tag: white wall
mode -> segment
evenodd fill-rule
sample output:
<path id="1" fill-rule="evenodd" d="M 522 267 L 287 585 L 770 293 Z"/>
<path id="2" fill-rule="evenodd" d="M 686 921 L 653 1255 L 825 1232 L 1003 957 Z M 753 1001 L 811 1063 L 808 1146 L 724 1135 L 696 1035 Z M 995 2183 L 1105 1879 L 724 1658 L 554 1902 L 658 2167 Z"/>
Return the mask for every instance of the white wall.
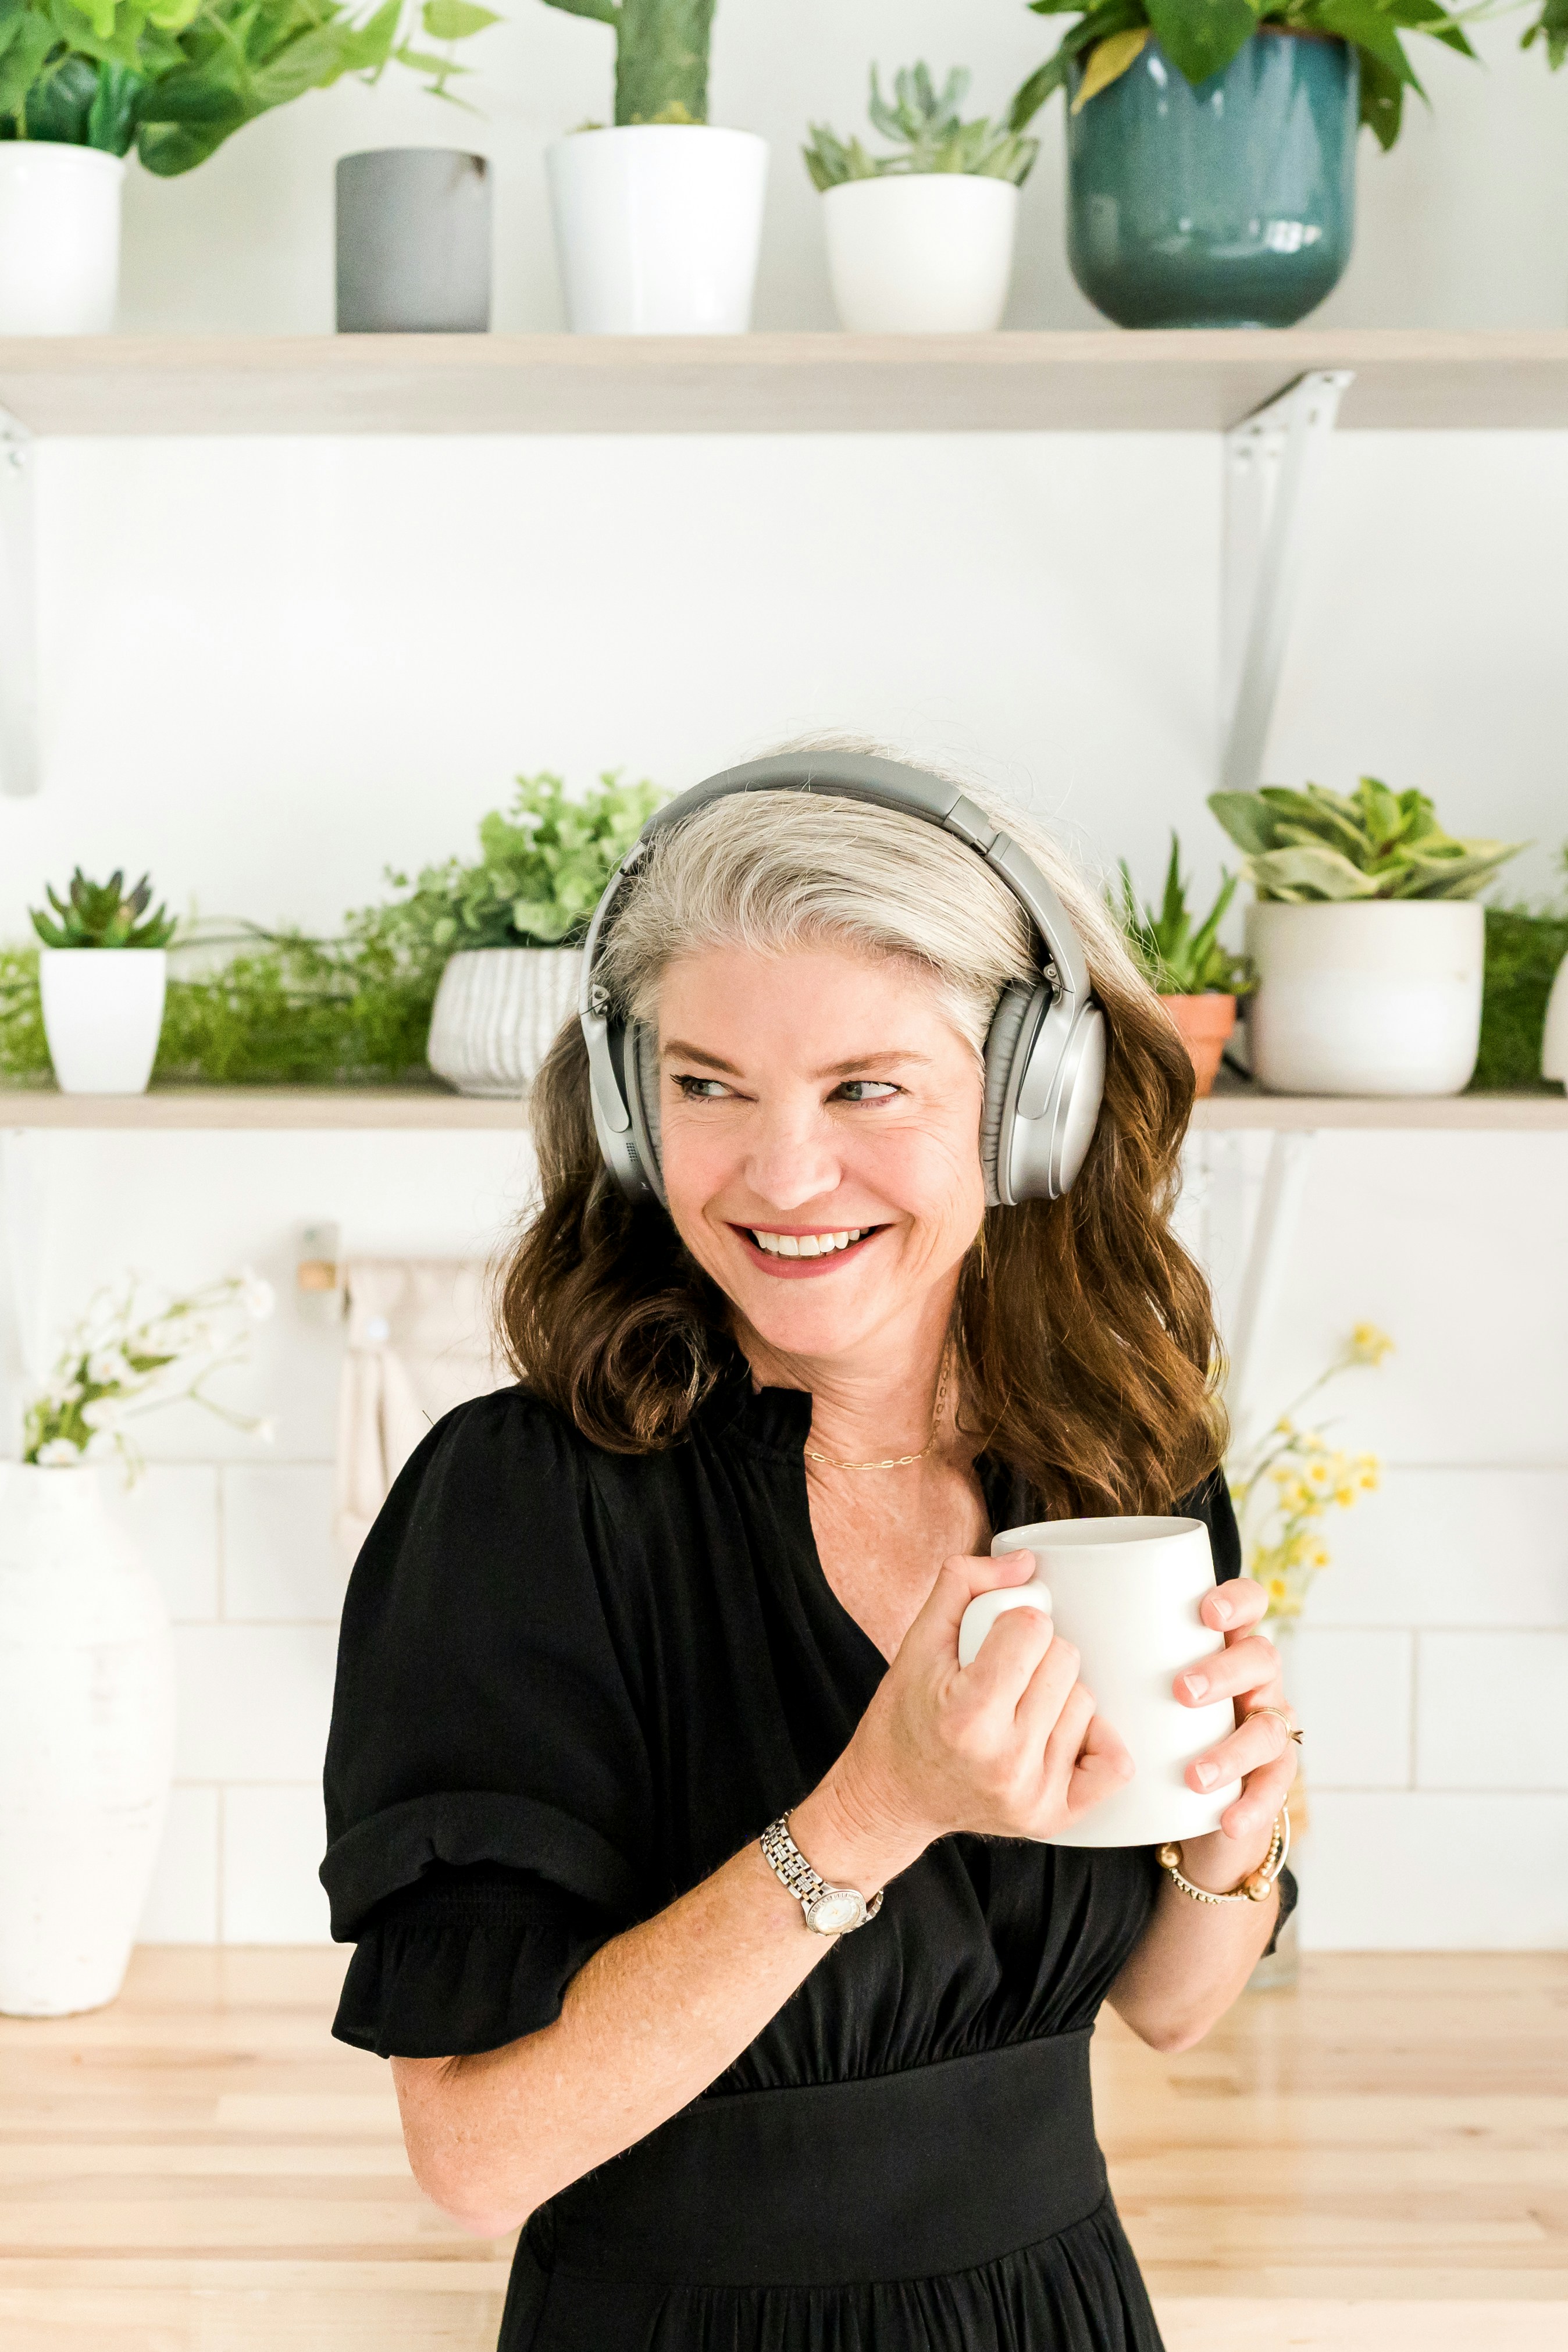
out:
<path id="1" fill-rule="evenodd" d="M 1084 855 L 1153 871 L 1173 823 L 1206 878 L 1226 847 L 1201 806 L 1214 776 L 1219 455 L 1203 437 L 53 444 L 41 452 L 44 793 L 0 805 L 0 936 L 71 863 L 149 865 L 177 905 L 323 926 L 375 892 L 382 869 L 461 849 L 517 768 L 624 766 L 677 787 L 726 760 L 810 726 L 853 725 L 962 761 L 1052 815 Z M 1401 1352 L 1347 1402 L 1352 1433 L 1390 1457 L 1388 1487 L 1347 1524 L 1300 1661 L 1317 1801 L 1307 1934 L 1315 1943 L 1523 1944 L 1568 1941 L 1568 1789 L 1542 1719 L 1562 1706 L 1568 1622 L 1568 1255 L 1563 1139 L 1355 1137 L 1322 1144 L 1271 1375 L 1284 1396 L 1359 1317 L 1385 1323 Z M 1565 831 L 1558 631 L 1568 570 L 1568 439 L 1342 436 L 1332 454 L 1268 766 L 1342 784 L 1364 766 L 1433 789 L 1452 824 L 1538 840 L 1520 878 L 1539 884 Z M 241 1388 L 281 1429 L 265 1458 L 193 1419 L 158 1433 L 154 1475 L 126 1507 L 171 1591 L 185 1676 L 180 1791 L 148 1935 L 285 1940 L 320 1933 L 318 1775 L 338 1584 L 324 1527 L 336 1343 L 284 1308 Z M 604 109 L 608 36 L 523 1 L 488 46 L 479 122 L 387 86 L 315 96 L 255 127 L 190 180 L 130 184 L 127 328 L 321 331 L 331 323 L 331 159 L 355 145 L 470 138 L 499 158 L 501 201 L 497 325 L 558 322 L 539 154 L 553 130 Z M 247 1258 L 287 1286 L 298 1226 L 335 1217 L 351 1249 L 485 1250 L 522 1193 L 526 1171 L 507 1138 L 182 1138 L 56 1137 L 43 1146 L 58 1314 L 124 1265 L 194 1281 Z M 1568 81 L 1514 54 L 1512 24 L 1487 36 L 1489 75 L 1438 53 L 1395 158 L 1364 150 L 1358 257 L 1323 317 L 1358 323 L 1560 324 L 1565 313 Z M 776 142 L 759 324 L 830 324 L 812 194 L 790 152 L 807 116 L 855 119 L 867 58 L 970 58 L 984 102 L 1001 100 L 1054 36 L 1020 8 L 723 1 L 714 111 Z M 1091 324 L 1061 265 L 1058 120 L 1028 205 L 1014 324 Z"/>

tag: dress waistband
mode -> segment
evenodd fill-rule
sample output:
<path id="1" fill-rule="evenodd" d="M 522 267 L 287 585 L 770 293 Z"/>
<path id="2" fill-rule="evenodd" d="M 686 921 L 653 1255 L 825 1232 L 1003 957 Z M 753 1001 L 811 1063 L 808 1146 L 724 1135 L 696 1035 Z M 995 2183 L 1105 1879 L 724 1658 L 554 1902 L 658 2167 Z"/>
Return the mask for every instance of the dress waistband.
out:
<path id="1" fill-rule="evenodd" d="M 1092 2213 L 1106 2196 L 1105 2165 L 1093 2134 L 1088 2031 L 851 2082 L 702 2098 L 628 2150 L 559 2195 L 548 2209 L 549 2267 L 608 2282 L 735 2286 L 846 2284 L 931 2275 L 976 2267 L 1058 2232 Z"/>

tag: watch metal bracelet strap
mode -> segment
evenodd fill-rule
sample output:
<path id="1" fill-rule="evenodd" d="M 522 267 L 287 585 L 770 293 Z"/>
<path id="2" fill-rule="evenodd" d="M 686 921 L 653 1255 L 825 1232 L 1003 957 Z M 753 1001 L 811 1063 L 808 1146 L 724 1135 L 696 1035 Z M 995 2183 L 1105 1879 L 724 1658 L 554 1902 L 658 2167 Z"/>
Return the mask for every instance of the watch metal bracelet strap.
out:
<path id="1" fill-rule="evenodd" d="M 883 1894 L 880 1889 L 868 1900 L 855 1888 L 833 1885 L 822 1878 L 802 1854 L 788 1830 L 789 1813 L 787 1810 L 763 1832 L 760 1843 L 763 1857 L 787 1892 L 801 1905 L 808 1929 L 829 1938 L 853 1930 L 875 1917 L 882 1906 Z"/>

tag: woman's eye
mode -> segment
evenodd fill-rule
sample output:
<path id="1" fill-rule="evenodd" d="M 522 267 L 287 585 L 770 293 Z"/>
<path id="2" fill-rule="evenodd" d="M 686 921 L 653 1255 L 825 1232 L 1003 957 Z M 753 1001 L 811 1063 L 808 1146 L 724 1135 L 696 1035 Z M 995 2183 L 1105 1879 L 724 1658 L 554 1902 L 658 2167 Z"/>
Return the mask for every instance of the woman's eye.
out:
<path id="1" fill-rule="evenodd" d="M 722 1098 L 729 1091 L 721 1080 L 680 1075 L 676 1076 L 675 1082 L 684 1098 L 689 1100 L 711 1100 Z"/>
<path id="2" fill-rule="evenodd" d="M 834 1098 L 857 1103 L 888 1100 L 902 1090 L 889 1082 L 865 1080 L 845 1081 L 836 1091 Z"/>

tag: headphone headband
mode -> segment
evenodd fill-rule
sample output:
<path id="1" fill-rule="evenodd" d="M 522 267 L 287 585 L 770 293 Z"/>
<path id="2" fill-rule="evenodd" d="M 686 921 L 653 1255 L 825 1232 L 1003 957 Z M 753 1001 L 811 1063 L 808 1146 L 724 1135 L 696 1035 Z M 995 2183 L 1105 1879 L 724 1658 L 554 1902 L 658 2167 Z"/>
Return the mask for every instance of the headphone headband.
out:
<path id="1" fill-rule="evenodd" d="M 619 898 L 652 842 L 710 803 L 746 793 L 788 791 L 862 801 L 934 824 L 982 856 L 1029 915 L 1045 946 L 1042 984 L 1030 991 L 1015 985 L 1003 999 L 1022 998 L 1011 1019 L 1012 1042 L 1002 1067 L 988 1186 L 1004 1203 L 1029 1196 L 1055 1197 L 1069 1184 L 1091 1138 L 1100 1100 L 1104 1058 L 1103 1016 L 1093 1003 L 1084 949 L 1053 887 L 1025 850 L 953 783 L 922 770 L 870 755 L 827 751 L 774 755 L 721 772 L 668 803 L 651 816 L 602 895 L 584 942 L 578 1012 L 588 1053 L 595 1123 L 607 1166 L 629 1195 L 663 1194 L 656 1127 L 650 1128 L 627 1023 L 616 1021 L 596 971 Z M 1026 1148 L 1015 1175 L 1013 1137 L 1044 1122 L 1045 1165 Z"/>

